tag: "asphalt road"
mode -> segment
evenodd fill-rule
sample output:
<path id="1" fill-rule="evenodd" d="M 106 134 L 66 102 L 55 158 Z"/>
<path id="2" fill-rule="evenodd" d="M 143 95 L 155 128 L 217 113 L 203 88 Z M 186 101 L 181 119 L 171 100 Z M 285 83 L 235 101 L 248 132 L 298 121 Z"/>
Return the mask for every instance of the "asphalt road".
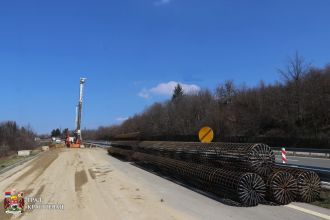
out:
<path id="1" fill-rule="evenodd" d="M 91 149 L 59 149 L 45 153 L 33 160 L 0 175 L 0 190 L 4 192 L 14 188 L 18 191 L 24 191 L 26 196 L 38 198 L 42 198 L 42 203 L 51 204 L 63 204 L 64 210 L 34 209 L 28 210 L 18 218 L 36 220 L 40 219 L 55 220 L 60 219 L 81 220 L 106 219 L 117 220 L 190 220 L 199 219 L 204 220 L 227 219 L 262 220 L 266 219 L 275 220 L 291 220 L 330 219 L 330 210 L 303 203 L 293 203 L 283 206 L 260 205 L 248 208 L 231 206 L 213 199 L 149 172 L 126 162 L 121 161 L 108 155 L 105 149 L 98 148 Z M 4 213 L 2 204 L 0 210 L 0 220 L 9 219 L 10 215 Z"/>
<path id="2" fill-rule="evenodd" d="M 330 159 L 320 158 L 303 157 L 291 156 L 287 156 L 287 164 L 301 165 L 306 166 L 310 166 L 324 168 L 330 169 Z M 281 163 L 282 163 L 280 154 L 279 156 L 278 154 L 276 157 L 276 162 Z"/>

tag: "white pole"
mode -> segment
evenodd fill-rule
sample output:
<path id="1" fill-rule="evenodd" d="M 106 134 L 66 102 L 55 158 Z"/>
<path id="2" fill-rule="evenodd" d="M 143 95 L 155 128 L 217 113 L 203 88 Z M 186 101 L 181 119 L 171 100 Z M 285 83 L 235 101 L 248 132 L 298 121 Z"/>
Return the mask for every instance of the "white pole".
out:
<path id="1" fill-rule="evenodd" d="M 81 123 L 82 109 L 83 93 L 83 85 L 86 79 L 87 78 L 80 78 L 80 88 L 79 95 L 78 112 L 77 127 L 76 131 L 77 130 L 79 140 L 81 140 Z"/>
<path id="2" fill-rule="evenodd" d="M 78 124 L 78 105 L 76 105 L 76 112 L 75 123 L 76 128 Z"/>

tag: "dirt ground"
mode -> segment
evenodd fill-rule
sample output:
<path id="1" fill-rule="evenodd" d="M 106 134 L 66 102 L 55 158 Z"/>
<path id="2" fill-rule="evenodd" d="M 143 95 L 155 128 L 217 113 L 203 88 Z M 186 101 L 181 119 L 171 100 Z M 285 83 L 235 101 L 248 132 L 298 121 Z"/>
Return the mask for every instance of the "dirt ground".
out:
<path id="1" fill-rule="evenodd" d="M 0 176 L 0 188 L 2 192 L 9 191 L 13 189 L 24 192 L 27 197 L 42 198 L 42 204 L 64 204 L 64 210 L 58 209 L 40 209 L 26 210 L 18 219 L 45 219 L 49 220 L 56 219 L 77 219 L 81 220 L 104 219 L 109 219 L 113 220 L 120 219 L 148 219 L 152 220 L 157 219 L 191 219 L 191 218 L 163 204 L 160 198 L 154 197 L 148 190 L 136 184 L 134 180 L 125 175 L 120 171 L 114 169 L 109 163 L 109 157 L 104 150 L 98 149 L 55 149 L 42 155 L 29 163 L 28 166 L 20 170 L 14 169 L 7 173 Z M 16 217 L 5 213 L 1 203 L 0 214 L 0 219 L 10 219 L 10 217 Z"/>

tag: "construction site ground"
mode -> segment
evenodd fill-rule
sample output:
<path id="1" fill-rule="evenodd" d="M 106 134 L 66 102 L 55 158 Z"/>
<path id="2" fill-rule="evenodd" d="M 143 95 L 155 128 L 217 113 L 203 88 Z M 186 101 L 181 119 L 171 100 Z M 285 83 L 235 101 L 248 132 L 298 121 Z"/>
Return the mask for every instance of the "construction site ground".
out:
<path id="1" fill-rule="evenodd" d="M 292 203 L 286 206 L 266 205 L 259 205 L 255 207 L 240 207 L 228 205 L 220 200 L 214 199 L 126 162 L 117 159 L 108 155 L 105 149 L 95 148 L 76 149 L 58 148 L 40 154 L 37 158 L 16 167 L 0 175 L 0 188 L 1 192 L 9 191 L 13 189 L 24 192 L 26 197 L 41 198 L 40 204 L 63 204 L 64 209 L 26 209 L 24 213 L 19 216 L 14 216 L 5 213 L 2 204 L 0 208 L 0 220 L 17 217 L 18 219 L 49 220 L 65 219 L 78 220 L 108 219 L 115 220 L 174 220 L 185 219 L 189 220 L 198 219 L 204 220 L 213 219 L 233 219 L 258 220 L 271 219 L 275 220 L 294 219 L 304 220 L 311 219 L 330 219 L 330 210 L 308 204 L 298 203 Z M 33 205 L 27 202 L 25 207 Z"/>

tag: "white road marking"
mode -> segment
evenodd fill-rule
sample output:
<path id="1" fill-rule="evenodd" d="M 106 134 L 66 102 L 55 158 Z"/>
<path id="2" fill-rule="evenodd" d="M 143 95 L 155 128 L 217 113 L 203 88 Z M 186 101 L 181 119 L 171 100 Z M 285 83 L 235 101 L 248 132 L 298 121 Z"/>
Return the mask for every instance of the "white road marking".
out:
<path id="1" fill-rule="evenodd" d="M 316 216 L 317 217 L 328 220 L 330 220 L 330 216 L 325 214 L 320 213 L 315 211 L 310 210 L 300 207 L 290 204 L 285 206 L 293 209 L 298 210 L 305 213 Z"/>

